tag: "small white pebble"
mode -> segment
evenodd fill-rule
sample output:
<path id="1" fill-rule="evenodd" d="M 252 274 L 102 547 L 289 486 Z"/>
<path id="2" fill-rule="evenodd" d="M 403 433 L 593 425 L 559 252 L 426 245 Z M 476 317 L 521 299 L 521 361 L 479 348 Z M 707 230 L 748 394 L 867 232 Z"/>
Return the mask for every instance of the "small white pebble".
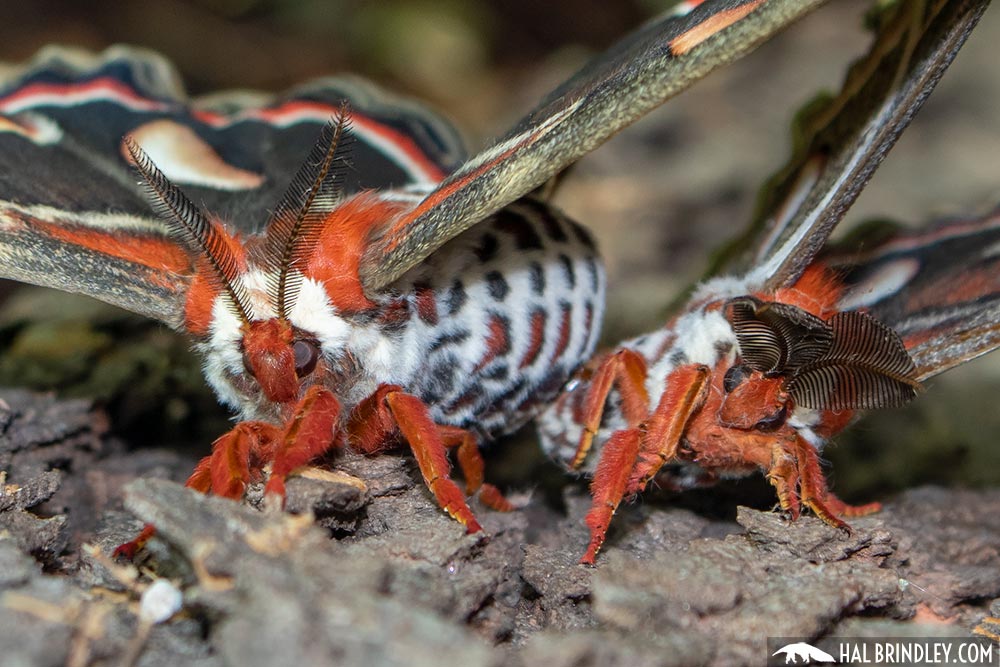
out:
<path id="1" fill-rule="evenodd" d="M 141 595 L 139 616 L 141 621 L 151 624 L 163 623 L 181 609 L 183 601 L 183 595 L 181 591 L 166 579 L 157 579 Z"/>

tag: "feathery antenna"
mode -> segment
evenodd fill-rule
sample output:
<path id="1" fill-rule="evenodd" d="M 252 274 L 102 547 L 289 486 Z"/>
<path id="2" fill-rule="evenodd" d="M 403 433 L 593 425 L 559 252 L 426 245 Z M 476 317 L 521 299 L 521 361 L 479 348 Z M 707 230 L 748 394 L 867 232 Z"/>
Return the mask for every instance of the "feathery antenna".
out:
<path id="1" fill-rule="evenodd" d="M 764 302 L 749 296 L 730 299 L 726 305 L 726 315 L 736 334 L 743 360 L 753 369 L 771 376 L 786 375 L 786 389 L 800 406 L 823 410 L 870 409 L 901 406 L 914 397 L 920 387 L 914 363 L 898 335 L 888 326 L 865 313 L 856 311 L 841 312 L 824 321 L 796 306 L 775 302 Z"/>
<path id="2" fill-rule="evenodd" d="M 265 253 L 270 268 L 276 272 L 268 286 L 281 318 L 287 318 L 301 285 L 301 274 L 295 275 L 291 273 L 298 263 L 309 256 L 321 235 L 327 215 L 343 197 L 343 168 L 347 163 L 345 154 L 349 144 L 347 135 L 350 125 L 348 104 L 343 102 L 337 114 L 323 127 L 319 138 L 293 179 L 269 220 L 265 234 Z"/>
<path id="3" fill-rule="evenodd" d="M 245 322 L 251 321 L 248 297 L 239 277 L 240 272 L 237 260 L 228 244 L 223 232 L 206 217 L 159 169 L 131 136 L 126 136 L 123 141 L 143 181 L 144 188 L 155 211 L 168 225 L 172 234 L 182 240 L 190 252 L 196 255 L 198 261 L 207 265 L 206 277 L 215 288 L 228 294 L 235 313 Z"/>
<path id="4" fill-rule="evenodd" d="M 787 385 L 788 391 L 801 405 L 823 409 L 873 409 L 887 407 L 899 407 L 915 397 L 921 386 L 916 379 L 916 367 L 898 335 L 888 326 L 863 312 L 849 311 L 836 314 L 828 321 L 834 335 L 832 346 L 825 354 L 797 371 Z"/>

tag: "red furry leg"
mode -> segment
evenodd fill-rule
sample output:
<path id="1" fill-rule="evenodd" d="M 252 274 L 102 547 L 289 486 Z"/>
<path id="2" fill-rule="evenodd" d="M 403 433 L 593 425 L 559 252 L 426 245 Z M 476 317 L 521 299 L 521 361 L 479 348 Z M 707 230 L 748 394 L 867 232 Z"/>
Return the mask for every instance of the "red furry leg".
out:
<path id="1" fill-rule="evenodd" d="M 472 496 L 478 492 L 481 501 L 492 509 L 506 512 L 513 511 L 515 508 L 494 485 L 485 483 L 485 464 L 475 436 L 467 430 L 455 426 L 438 426 L 445 447 L 450 448 L 456 447 L 458 463 L 466 482 L 466 496 Z"/>
<path id="2" fill-rule="evenodd" d="M 592 446 L 593 439 L 599 429 L 608 395 L 616 385 L 622 397 L 622 411 L 631 428 L 647 417 L 649 410 L 649 398 L 645 388 L 647 369 L 645 360 L 636 352 L 625 348 L 604 359 L 592 377 L 583 405 L 583 430 L 578 447 L 570 466 L 574 469 L 579 468 L 583 463 Z"/>
<path id="3" fill-rule="evenodd" d="M 592 564 L 604 540 L 611 518 L 625 495 L 640 492 L 665 463 L 675 457 L 685 430 L 693 414 L 703 405 L 708 389 L 709 369 L 702 365 L 691 364 L 677 369 L 667 377 L 664 391 L 656 408 L 643 428 L 636 427 L 615 432 L 604 446 L 591 486 L 593 504 L 585 520 L 591 532 L 591 539 L 581 563 Z"/>
<path id="4" fill-rule="evenodd" d="M 827 524 L 850 532 L 850 526 L 838 516 L 859 516 L 877 511 L 881 508 L 880 503 L 872 503 L 860 506 L 853 506 L 846 504 L 829 491 L 815 449 L 801 437 L 797 437 L 794 443 L 799 471 L 801 501 Z"/>
<path id="5" fill-rule="evenodd" d="M 496 511 L 505 512 L 511 512 L 518 508 L 508 500 L 496 486 L 485 482 L 479 489 L 479 497 L 481 502 L 488 507 Z"/>
<path id="6" fill-rule="evenodd" d="M 802 504 L 811 509 L 815 515 L 830 525 L 850 532 L 850 526 L 838 517 L 825 503 L 825 498 L 827 494 L 825 479 L 820 468 L 815 449 L 807 442 L 797 436 L 794 443 L 799 472 L 799 478 L 800 496 Z"/>
<path id="7" fill-rule="evenodd" d="M 381 385 L 369 396 L 356 405 L 348 419 L 347 430 L 351 444 L 355 450 L 366 455 L 373 455 L 384 451 L 394 444 L 398 429 L 394 419 L 386 404 L 386 398 L 389 393 L 402 391 L 401 387 L 394 385 Z"/>
<path id="8" fill-rule="evenodd" d="M 626 492 L 632 494 L 641 492 L 666 462 L 675 459 L 681 440 L 691 418 L 704 404 L 708 392 L 710 370 L 706 365 L 690 364 L 676 369 L 666 378 L 665 387 L 658 404 L 647 423 L 638 457 L 630 476 Z"/>
<path id="9" fill-rule="evenodd" d="M 585 564 L 593 564 L 597 553 L 604 541 L 606 533 L 613 515 L 624 496 L 629 477 L 639 452 L 640 432 L 637 428 L 616 431 L 604 446 L 591 483 L 592 505 L 584 521 L 590 529 L 591 537 L 587 550 L 579 562 Z"/>
<path id="10" fill-rule="evenodd" d="M 393 444 L 397 435 L 401 434 L 411 448 L 426 485 L 431 491 L 439 505 L 450 515 L 466 527 L 469 533 L 478 532 L 481 528 L 465 501 L 461 489 L 449 478 L 450 468 L 440 427 L 433 423 L 426 406 L 416 397 L 405 393 L 400 386 L 381 384 L 373 394 L 359 403 L 350 414 L 347 428 L 351 444 L 362 453 L 373 454 L 383 451 Z M 472 468 L 470 476 L 482 480 L 482 472 Z"/>
<path id="11" fill-rule="evenodd" d="M 202 493 L 209 493 L 233 499 L 240 499 L 254 472 L 251 462 L 261 458 L 261 453 L 271 445 L 278 433 L 277 427 L 263 422 L 249 421 L 240 423 L 213 443 L 212 452 L 198 463 L 186 482 L 186 486 Z M 133 560 L 136 554 L 157 532 L 152 524 L 146 524 L 136 538 L 117 547 L 113 553 L 113 557 Z"/>
<path id="12" fill-rule="evenodd" d="M 119 558 L 130 561 L 134 560 L 135 556 L 156 533 L 155 526 L 147 523 L 135 538 L 116 547 L 112 553 L 112 558 Z"/>
<path id="13" fill-rule="evenodd" d="M 438 429 L 445 447 L 450 449 L 456 448 L 458 462 L 466 482 L 466 495 L 472 496 L 482 487 L 485 477 L 485 463 L 480 453 L 476 439 L 469 431 L 456 427 L 439 425 Z"/>
<path id="14" fill-rule="evenodd" d="M 767 479 L 774 486 L 777 493 L 780 507 L 785 511 L 789 512 L 792 520 L 796 520 L 800 516 L 801 506 L 798 490 L 800 480 L 799 475 L 797 457 L 787 450 L 784 442 L 778 442 L 772 448 L 770 467 L 767 472 Z"/>
<path id="15" fill-rule="evenodd" d="M 340 404 L 331 392 L 322 386 L 314 385 L 308 389 L 294 410 L 293 417 L 289 420 L 273 454 L 272 470 L 264 489 L 265 495 L 276 495 L 283 500 L 285 495 L 285 479 L 295 469 L 305 465 L 330 450 L 337 443 L 334 432 L 339 419 Z"/>
<path id="16" fill-rule="evenodd" d="M 187 481 L 185 485 L 201 492 L 238 500 L 242 498 L 246 485 L 258 471 L 251 466 L 252 459 L 259 458 L 259 453 L 276 442 L 280 431 L 273 425 L 257 421 L 240 422 L 231 430 L 216 440 L 212 446 L 212 453 L 201 461 Z"/>
<path id="17" fill-rule="evenodd" d="M 437 425 L 432 421 L 426 405 L 417 397 L 398 391 L 391 391 L 386 394 L 385 403 L 404 438 L 410 445 L 426 484 L 442 508 L 455 519 L 465 526 L 469 533 L 478 532 L 481 528 L 465 501 L 461 489 L 449 478 L 450 468 L 446 454 L 446 450 Z"/>
<path id="18" fill-rule="evenodd" d="M 826 504 L 835 514 L 845 517 L 856 517 L 865 516 L 882 510 L 882 504 L 878 502 L 873 502 L 860 505 L 851 505 L 844 502 L 832 492 L 828 490 L 825 499 Z"/>

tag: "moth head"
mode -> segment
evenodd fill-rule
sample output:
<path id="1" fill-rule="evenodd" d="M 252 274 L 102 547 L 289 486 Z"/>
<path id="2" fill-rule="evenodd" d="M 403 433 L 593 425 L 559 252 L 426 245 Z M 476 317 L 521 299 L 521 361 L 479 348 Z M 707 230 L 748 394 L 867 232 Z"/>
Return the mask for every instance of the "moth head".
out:
<path id="1" fill-rule="evenodd" d="M 246 369 L 257 381 L 268 399 L 277 403 L 287 403 L 297 400 L 301 381 L 311 375 L 316 368 L 321 354 L 319 344 L 315 340 L 297 335 L 286 320 L 277 318 L 252 322 L 246 327 L 243 337 L 243 362 Z"/>
<path id="2" fill-rule="evenodd" d="M 740 353 L 738 361 L 752 371 L 747 379 L 771 379 L 779 382 L 782 391 L 798 405 L 818 410 L 852 410 L 899 406 L 912 399 L 920 387 L 915 366 L 898 335 L 890 328 L 866 313 L 855 311 L 837 313 L 828 320 L 823 320 L 797 306 L 745 296 L 726 301 L 724 312 L 736 335 Z"/>
<path id="3" fill-rule="evenodd" d="M 303 381 L 313 374 L 321 359 L 321 349 L 316 336 L 296 329 L 289 320 L 304 278 L 303 269 L 312 255 L 327 218 L 343 198 L 342 172 L 344 144 L 341 140 L 348 128 L 348 112 L 344 105 L 338 114 L 324 127 L 319 139 L 272 213 L 262 238 L 252 240 L 260 250 L 255 257 L 266 277 L 264 287 L 247 288 L 248 268 L 245 249 L 219 222 L 209 219 L 165 176 L 131 138 L 126 137 L 124 142 L 155 209 L 167 223 L 174 236 L 186 247 L 194 263 L 194 281 L 203 281 L 212 297 L 221 296 L 240 323 L 240 344 L 244 368 L 257 382 L 265 397 L 271 402 L 285 404 L 298 398 Z"/>
<path id="4" fill-rule="evenodd" d="M 788 415 L 788 395 L 781 378 L 769 377 L 739 360 L 723 375 L 722 386 L 724 394 L 717 416 L 720 424 L 728 428 L 743 430 L 772 431 L 783 425 Z"/>

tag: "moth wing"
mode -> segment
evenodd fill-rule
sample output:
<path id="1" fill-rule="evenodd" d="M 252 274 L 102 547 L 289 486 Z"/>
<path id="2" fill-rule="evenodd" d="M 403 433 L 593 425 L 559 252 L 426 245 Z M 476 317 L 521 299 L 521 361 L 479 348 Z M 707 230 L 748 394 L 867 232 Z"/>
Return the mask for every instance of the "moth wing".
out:
<path id="1" fill-rule="evenodd" d="M 877 17 L 879 26 L 869 53 L 851 67 L 839 95 L 812 103 L 799 113 L 795 126 L 795 144 L 790 161 L 765 185 L 759 200 L 758 211 L 747 235 L 724 254 L 714 270 L 749 270 L 750 282 L 767 291 L 794 284 L 826 242 L 832 232 L 945 71 L 982 14 L 988 2 L 964 0 L 949 0 L 938 3 L 896 3 Z M 739 248 L 750 246 L 740 260 L 733 259 Z"/>
<path id="2" fill-rule="evenodd" d="M 825 0 L 708 0 L 704 2 L 681 2 L 677 9 L 654 20 L 624 38 L 553 91 L 498 142 L 463 165 L 409 213 L 380 232 L 366 252 L 361 267 L 362 283 L 368 292 L 385 287 L 453 237 L 541 185 L 631 123 L 716 68 L 746 54 L 777 31 L 819 5 Z"/>
<path id="3" fill-rule="evenodd" d="M 193 201 L 243 235 L 260 231 L 322 129 L 346 98 L 352 111 L 351 170 L 344 170 L 344 190 L 389 189 L 418 199 L 466 158 L 457 133 L 448 123 L 416 104 L 388 94 L 358 79 L 322 78 L 278 96 L 236 91 L 191 100 L 187 97 L 172 66 L 160 56 L 138 49 L 115 47 L 96 55 L 68 49 L 45 49 L 27 65 L 5 69 L 0 85 L 0 277 L 86 294 L 177 327 L 181 326 L 184 295 L 192 264 L 153 213 L 125 156 L 122 138 L 131 134 L 158 165 Z"/>
<path id="4" fill-rule="evenodd" d="M 916 364 L 918 378 L 925 379 L 1000 347 L 1000 208 L 984 216 L 943 222 L 918 232 L 901 233 L 860 252 L 835 254 L 824 260 L 847 284 L 839 307 L 845 310 L 864 309 L 896 331 Z"/>

